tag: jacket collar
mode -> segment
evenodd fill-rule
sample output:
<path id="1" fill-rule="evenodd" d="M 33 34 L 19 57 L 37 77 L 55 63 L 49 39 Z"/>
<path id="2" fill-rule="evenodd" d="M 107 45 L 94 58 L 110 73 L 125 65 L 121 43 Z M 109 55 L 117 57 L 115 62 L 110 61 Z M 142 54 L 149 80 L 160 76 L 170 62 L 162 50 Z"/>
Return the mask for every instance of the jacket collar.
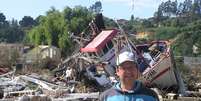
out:
<path id="1" fill-rule="evenodd" d="M 122 91 L 121 87 L 121 83 L 119 82 L 117 82 L 114 86 L 114 88 L 121 92 L 132 93 L 134 93 L 140 90 L 141 86 L 142 85 L 140 81 L 136 80 L 137 81 L 134 81 L 133 89 L 128 91 Z"/>

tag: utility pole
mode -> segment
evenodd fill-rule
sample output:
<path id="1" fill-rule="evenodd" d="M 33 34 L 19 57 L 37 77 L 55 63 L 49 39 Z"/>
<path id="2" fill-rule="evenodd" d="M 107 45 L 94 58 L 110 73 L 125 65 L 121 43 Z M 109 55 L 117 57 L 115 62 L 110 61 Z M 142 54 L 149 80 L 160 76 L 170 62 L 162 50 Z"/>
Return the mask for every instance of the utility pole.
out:
<path id="1" fill-rule="evenodd" d="M 133 18 L 135 18 L 134 13 L 134 8 L 135 4 L 134 6 L 134 0 L 132 0 L 132 12 Z"/>

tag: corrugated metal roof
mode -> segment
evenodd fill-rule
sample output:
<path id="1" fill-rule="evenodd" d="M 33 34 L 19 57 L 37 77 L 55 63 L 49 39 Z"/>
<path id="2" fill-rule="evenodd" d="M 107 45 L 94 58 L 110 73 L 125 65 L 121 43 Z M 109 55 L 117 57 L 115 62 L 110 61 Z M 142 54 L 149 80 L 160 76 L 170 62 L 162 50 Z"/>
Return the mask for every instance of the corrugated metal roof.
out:
<path id="1" fill-rule="evenodd" d="M 112 29 L 114 30 L 105 30 L 103 31 L 94 38 L 88 45 L 83 48 L 81 48 L 81 52 L 97 52 L 98 51 L 105 46 L 105 44 L 109 41 L 117 34 L 118 30 Z"/>

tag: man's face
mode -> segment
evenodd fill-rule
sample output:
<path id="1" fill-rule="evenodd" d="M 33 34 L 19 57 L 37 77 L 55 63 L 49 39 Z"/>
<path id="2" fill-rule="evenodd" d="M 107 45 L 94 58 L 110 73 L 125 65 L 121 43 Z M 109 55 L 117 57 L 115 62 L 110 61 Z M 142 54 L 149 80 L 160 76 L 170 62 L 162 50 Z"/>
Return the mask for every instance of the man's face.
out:
<path id="1" fill-rule="evenodd" d="M 116 72 L 119 77 L 121 81 L 126 82 L 132 82 L 137 79 L 140 73 L 137 68 L 137 65 L 134 63 L 130 61 L 127 61 L 125 62 L 120 65 L 119 66 L 116 71 Z"/>

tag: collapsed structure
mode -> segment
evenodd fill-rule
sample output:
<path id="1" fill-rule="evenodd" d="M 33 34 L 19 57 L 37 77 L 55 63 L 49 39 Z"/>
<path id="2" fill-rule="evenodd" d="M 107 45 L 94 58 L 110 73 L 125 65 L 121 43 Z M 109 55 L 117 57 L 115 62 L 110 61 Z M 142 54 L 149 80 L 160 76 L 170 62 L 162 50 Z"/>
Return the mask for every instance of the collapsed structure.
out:
<path id="1" fill-rule="evenodd" d="M 119 31 L 115 29 L 111 30 L 105 30 L 103 31 L 99 34 L 88 44 L 83 48 L 81 48 L 81 52 L 85 53 L 90 57 L 98 57 L 100 61 L 107 64 L 104 68 L 111 78 L 115 78 L 115 60 L 116 60 L 115 56 L 121 52 L 127 50 L 133 51 L 136 56 L 136 61 L 137 59 L 139 69 L 142 74 L 140 78 L 143 82 L 147 84 L 147 86 L 155 87 L 161 89 L 171 90 L 172 92 L 173 88 L 176 92 L 183 94 L 185 89 L 184 84 L 180 75 L 175 65 L 170 47 L 170 44 L 166 41 L 157 41 L 146 44 L 136 45 L 132 44 L 129 40 L 122 35 L 120 35 L 120 31 Z M 119 37 L 119 36 L 123 36 L 124 37 Z"/>
<path id="2" fill-rule="evenodd" d="M 189 94 L 182 79 L 179 71 L 175 64 L 173 54 L 171 50 L 170 43 L 167 41 L 155 41 L 148 43 L 136 45 L 125 35 L 121 29 L 117 29 L 101 30 L 93 23 L 91 23 L 92 30 L 93 34 L 91 39 L 83 39 L 82 37 L 77 40 L 79 38 L 72 36 L 79 44 L 81 49 L 75 50 L 74 54 L 63 61 L 59 64 L 57 68 L 53 71 L 55 76 L 51 81 L 45 80 L 35 75 L 22 75 L 15 77 L 9 74 L 3 75 L 0 80 L 3 82 L 0 86 L 2 90 L 1 92 L 3 100 L 4 99 L 13 97 L 12 96 L 32 95 L 29 99 L 34 97 L 35 96 L 47 95 L 52 98 L 44 98 L 48 101 L 51 100 L 55 101 L 68 100 L 81 100 L 90 99 L 94 101 L 98 99 L 99 93 L 112 86 L 118 79 L 115 74 L 116 62 L 115 64 L 116 57 L 119 53 L 125 51 L 125 50 L 133 52 L 135 54 L 135 58 L 138 64 L 139 69 L 142 74 L 139 79 L 147 86 L 153 88 L 160 96 L 164 96 L 169 93 L 174 93 L 173 95 L 189 96 Z M 26 87 L 30 84 L 26 82 L 30 82 L 39 85 L 33 89 L 30 87 Z M 17 100 L 22 100 L 27 97 L 23 96 Z M 14 89 L 5 89 L 8 87 Z M 197 96 L 201 96 L 198 93 Z"/>

